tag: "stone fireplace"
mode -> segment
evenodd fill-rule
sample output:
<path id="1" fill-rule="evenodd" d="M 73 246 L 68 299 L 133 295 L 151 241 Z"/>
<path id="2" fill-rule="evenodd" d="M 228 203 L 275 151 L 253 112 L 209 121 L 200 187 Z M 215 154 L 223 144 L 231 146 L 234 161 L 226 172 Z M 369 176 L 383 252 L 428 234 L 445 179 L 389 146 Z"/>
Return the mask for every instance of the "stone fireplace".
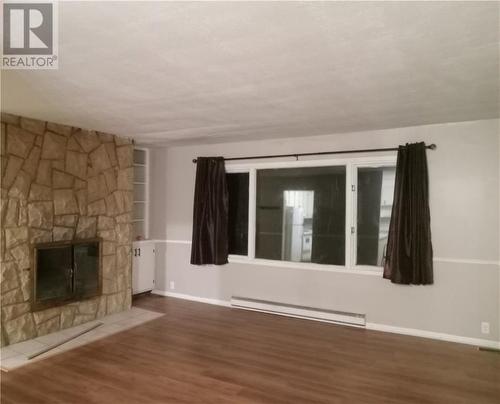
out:
<path id="1" fill-rule="evenodd" d="M 0 218 L 1 222 L 0 255 L 1 279 L 1 345 L 8 345 L 90 321 L 108 314 L 128 309 L 131 303 L 131 214 L 133 203 L 133 146 L 130 140 L 109 134 L 6 114 L 2 113 L 1 136 L 1 164 L 2 168 Z M 37 302 L 38 286 L 35 282 L 40 263 L 54 264 L 54 254 L 47 251 L 40 255 L 42 247 L 61 245 L 62 262 L 56 265 L 60 270 L 50 274 L 44 273 L 45 302 Z M 74 262 L 80 260 L 76 265 L 94 265 L 96 245 L 92 246 L 91 240 L 98 240 L 99 268 L 99 284 L 96 291 L 95 277 L 89 272 L 75 270 Z M 60 281 L 64 285 L 54 286 L 54 281 Z M 91 279 L 80 279 L 88 274 Z"/>

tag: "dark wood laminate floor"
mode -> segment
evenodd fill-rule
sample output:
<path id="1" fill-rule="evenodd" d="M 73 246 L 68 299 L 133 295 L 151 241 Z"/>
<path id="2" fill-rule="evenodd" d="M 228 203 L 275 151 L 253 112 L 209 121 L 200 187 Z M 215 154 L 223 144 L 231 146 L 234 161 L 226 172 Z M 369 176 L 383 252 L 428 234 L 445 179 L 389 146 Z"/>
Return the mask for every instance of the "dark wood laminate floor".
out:
<path id="1" fill-rule="evenodd" d="M 133 303 L 140 307 L 163 312 L 166 316 L 124 332 L 2 375 L 1 386 L 1 403 L 62 403 L 66 404 L 89 403 L 232 403 L 371 403 L 500 403 L 500 354 L 481 351 L 469 346 L 396 335 L 214 306 L 158 296 L 144 296 Z"/>

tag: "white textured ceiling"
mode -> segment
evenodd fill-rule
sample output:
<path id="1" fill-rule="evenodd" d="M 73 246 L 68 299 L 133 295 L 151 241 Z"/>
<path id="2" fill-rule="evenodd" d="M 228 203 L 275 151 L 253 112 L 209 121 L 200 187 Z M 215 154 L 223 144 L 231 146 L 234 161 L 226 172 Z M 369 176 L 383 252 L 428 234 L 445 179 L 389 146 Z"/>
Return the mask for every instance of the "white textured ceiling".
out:
<path id="1" fill-rule="evenodd" d="M 2 78 L 2 111 L 130 136 L 142 143 L 172 144 L 257 138 L 301 136 L 498 117 L 499 65 L 498 2 L 448 2 L 270 2 L 236 3 L 102 2 L 60 2 L 60 32 L 59 71 L 4 71 Z"/>

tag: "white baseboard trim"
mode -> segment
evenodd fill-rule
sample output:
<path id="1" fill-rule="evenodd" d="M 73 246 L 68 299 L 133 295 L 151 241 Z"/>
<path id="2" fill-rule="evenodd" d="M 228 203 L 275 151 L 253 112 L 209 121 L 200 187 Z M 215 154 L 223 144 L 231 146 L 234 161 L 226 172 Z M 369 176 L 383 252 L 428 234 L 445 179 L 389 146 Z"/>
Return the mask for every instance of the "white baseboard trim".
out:
<path id="1" fill-rule="evenodd" d="M 165 291 L 155 289 L 150 292 L 153 294 L 181 299 L 194 301 L 202 303 L 210 304 L 215 305 L 227 307 L 232 307 L 229 301 L 207 298 L 198 297 L 190 295 Z"/>
<path id="2" fill-rule="evenodd" d="M 400 327 L 368 322 L 366 324 L 366 329 L 371 330 L 392 333 L 438 340 L 458 343 L 477 346 L 496 349 L 500 349 L 500 342 L 491 340 L 467 337 L 450 334 L 428 331 L 424 330 Z"/>
<path id="3" fill-rule="evenodd" d="M 423 330 L 386 325 L 382 324 L 367 322 L 366 327 L 367 330 L 371 330 L 425 338 L 464 344 L 495 349 L 500 349 L 500 341 L 496 341 L 484 339 L 465 337 L 451 334 L 441 333 Z M 232 307 L 230 301 L 199 297 L 186 294 L 164 291 L 155 289 L 151 293 L 159 295 L 193 301 L 203 303 L 226 307 Z M 281 315 L 288 316 L 285 314 L 279 314 Z M 289 315 L 289 317 L 295 317 L 290 315 Z"/>

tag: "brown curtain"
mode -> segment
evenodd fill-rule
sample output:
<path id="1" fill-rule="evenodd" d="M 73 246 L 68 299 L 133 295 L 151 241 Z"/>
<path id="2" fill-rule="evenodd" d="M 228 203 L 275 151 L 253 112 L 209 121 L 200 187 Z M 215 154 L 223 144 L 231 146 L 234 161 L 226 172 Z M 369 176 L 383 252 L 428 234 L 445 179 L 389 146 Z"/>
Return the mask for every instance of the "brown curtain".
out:
<path id="1" fill-rule="evenodd" d="M 433 284 L 433 255 L 431 239 L 429 200 L 427 159 L 425 144 L 422 142 L 400 146 L 398 152 L 394 196 L 384 268 L 384 278 L 389 279 L 394 283 L 401 284 Z"/>
<path id="2" fill-rule="evenodd" d="M 228 195 L 224 159 L 220 157 L 197 157 L 197 163 L 193 217 L 192 245 L 191 250 L 191 264 L 196 265 L 214 264 L 219 265 L 228 263 Z"/>

